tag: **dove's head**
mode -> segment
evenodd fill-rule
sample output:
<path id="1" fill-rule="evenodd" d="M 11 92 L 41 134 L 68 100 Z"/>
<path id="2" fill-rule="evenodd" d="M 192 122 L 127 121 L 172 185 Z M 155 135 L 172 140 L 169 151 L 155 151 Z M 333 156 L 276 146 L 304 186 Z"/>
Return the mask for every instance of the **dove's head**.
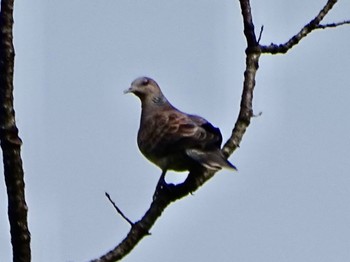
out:
<path id="1" fill-rule="evenodd" d="M 134 80 L 131 84 L 130 88 L 124 91 L 125 95 L 127 93 L 132 93 L 139 97 L 142 103 L 147 103 L 151 102 L 156 103 L 164 103 L 167 101 L 163 94 L 162 93 L 159 86 L 158 85 L 154 80 L 148 77 L 139 77 Z"/>

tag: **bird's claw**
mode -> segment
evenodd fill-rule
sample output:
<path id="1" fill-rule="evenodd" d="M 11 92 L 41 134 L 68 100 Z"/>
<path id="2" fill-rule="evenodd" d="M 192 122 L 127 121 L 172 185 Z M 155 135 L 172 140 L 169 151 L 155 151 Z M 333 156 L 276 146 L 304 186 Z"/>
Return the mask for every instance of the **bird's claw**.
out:
<path id="1" fill-rule="evenodd" d="M 161 178 L 158 182 L 155 192 L 153 196 L 153 200 L 154 200 L 161 194 L 171 194 L 173 191 L 174 184 L 170 183 L 171 184 L 166 183 L 166 181 L 165 180 Z"/>

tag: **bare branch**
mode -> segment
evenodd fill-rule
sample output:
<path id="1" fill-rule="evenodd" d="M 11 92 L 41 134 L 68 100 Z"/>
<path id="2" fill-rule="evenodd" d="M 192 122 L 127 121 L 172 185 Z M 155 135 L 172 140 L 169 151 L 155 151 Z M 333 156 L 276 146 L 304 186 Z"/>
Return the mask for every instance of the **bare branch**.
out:
<path id="1" fill-rule="evenodd" d="M 350 20 L 346 20 L 341 22 L 336 23 L 332 23 L 321 25 L 323 24 L 318 25 L 316 28 L 316 29 L 320 29 L 333 28 L 344 25 L 350 24 Z"/>
<path id="2" fill-rule="evenodd" d="M 119 215 L 125 220 L 128 222 L 131 227 L 135 226 L 134 225 L 134 223 L 124 215 L 124 213 L 122 212 L 111 198 L 109 194 L 106 191 L 105 194 L 108 199 L 114 207 Z"/>
<path id="3" fill-rule="evenodd" d="M 23 172 L 22 161 L 20 151 L 22 142 L 18 135 L 18 130 L 15 121 L 15 114 L 13 104 L 13 86 L 14 58 L 13 35 L 12 31 L 13 25 L 13 0 L 1 0 L 0 23 L 0 137 L 3 154 L 4 172 L 8 198 L 8 214 L 10 225 L 11 238 L 13 255 L 13 261 L 31 261 L 30 238 L 27 221 L 27 206 L 25 201 Z"/>
<path id="4" fill-rule="evenodd" d="M 226 157 L 231 155 L 239 145 L 250 123 L 252 117 L 254 117 L 252 105 L 256 74 L 259 67 L 259 59 L 262 52 L 280 52 L 284 49 L 288 50 L 319 25 L 319 23 L 336 2 L 335 0 L 330 0 L 315 19 L 302 29 L 294 38 L 281 47 L 273 45 L 269 46 L 260 46 L 258 42 L 261 38 L 262 28 L 257 42 L 255 33 L 250 4 L 249 0 L 240 0 L 241 9 L 243 18 L 244 30 L 244 34 L 247 42 L 246 55 L 246 69 L 244 73 L 244 78 L 243 89 L 241 97 L 240 111 L 234 127 L 231 136 L 225 144 L 222 150 Z M 127 255 L 150 230 L 156 221 L 161 215 L 168 205 L 186 196 L 195 191 L 216 174 L 205 169 L 190 172 L 187 178 L 183 183 L 176 185 L 169 185 L 166 187 L 157 187 L 152 203 L 145 215 L 140 220 L 133 224 L 131 229 L 128 234 L 120 244 L 106 254 L 93 261 L 98 262 L 116 261 L 121 259 Z"/>
<path id="5" fill-rule="evenodd" d="M 263 24 L 260 29 L 260 30 L 257 42 L 260 43 L 261 40 L 264 27 Z"/>
<path id="6" fill-rule="evenodd" d="M 169 204 L 182 198 L 195 191 L 213 176 L 216 173 L 205 169 L 202 169 L 191 172 L 182 184 L 174 185 L 169 185 L 165 188 L 157 187 L 152 204 L 141 220 L 135 223 L 126 237 L 119 245 L 105 255 L 93 261 L 98 262 L 117 261 L 127 255 L 150 230 L 153 225 L 165 209 Z M 246 70 L 244 74 L 245 78 L 243 88 L 240 112 L 231 136 L 222 149 L 224 154 L 228 157 L 238 147 L 246 130 L 250 123 L 250 120 L 253 116 L 252 103 L 256 72 L 258 68 L 258 60 L 260 56 L 260 51 L 259 46 L 256 40 L 252 18 L 249 0 L 240 0 L 244 25 L 244 32 L 247 42 L 247 49 Z"/>
<path id="7" fill-rule="evenodd" d="M 126 256 L 149 231 L 158 218 L 169 204 L 195 191 L 213 176 L 215 173 L 204 169 L 191 172 L 183 183 L 178 185 L 169 185 L 166 187 L 157 187 L 152 204 L 140 221 L 134 223 L 130 231 L 124 240 L 116 247 L 105 255 L 93 261 L 97 262 L 116 261 Z M 252 107 L 253 91 L 255 84 L 255 75 L 258 68 L 258 60 L 260 55 L 260 51 L 254 31 L 254 27 L 251 15 L 250 4 L 248 0 L 241 0 L 241 7 L 243 16 L 244 30 L 247 42 L 247 68 L 245 72 L 245 80 L 242 94 L 241 109 L 230 139 L 228 140 L 223 149 L 224 155 L 229 156 L 237 148 L 248 126 L 253 115 Z"/>
<path id="8" fill-rule="evenodd" d="M 117 261 L 121 259 L 131 252 L 133 248 L 137 245 L 142 238 L 150 234 L 150 230 L 156 221 L 161 215 L 165 209 L 169 204 L 178 200 L 197 190 L 202 185 L 212 177 L 215 174 L 202 169 L 190 173 L 187 178 L 183 183 L 176 185 L 169 185 L 166 187 L 158 187 L 154 195 L 153 201 L 147 212 L 145 214 L 141 219 L 133 224 L 128 234 L 120 244 L 106 254 L 97 259 L 91 261 L 98 262 L 102 262 Z"/>
<path id="9" fill-rule="evenodd" d="M 337 2 L 337 0 L 329 0 L 326 4 L 314 19 L 312 20 L 306 25 L 295 35 L 285 43 L 279 45 L 271 43 L 271 44 L 267 46 L 261 45 L 261 52 L 263 53 L 278 54 L 278 53 L 282 54 L 287 52 L 288 51 L 297 44 L 312 31 L 319 28 L 320 23 L 327 14 L 333 7 Z"/>
<path id="10" fill-rule="evenodd" d="M 253 115 L 252 100 L 253 102 L 253 93 L 255 85 L 255 78 L 259 65 L 258 63 L 261 52 L 259 45 L 256 39 L 249 0 L 240 0 L 244 26 L 244 32 L 246 39 L 247 43 L 246 54 L 246 69 L 244 73 L 244 77 L 243 90 L 241 98 L 240 111 L 233 130 L 231 136 L 225 144 L 222 150 L 227 157 L 230 156 L 239 145 L 248 126 Z"/>

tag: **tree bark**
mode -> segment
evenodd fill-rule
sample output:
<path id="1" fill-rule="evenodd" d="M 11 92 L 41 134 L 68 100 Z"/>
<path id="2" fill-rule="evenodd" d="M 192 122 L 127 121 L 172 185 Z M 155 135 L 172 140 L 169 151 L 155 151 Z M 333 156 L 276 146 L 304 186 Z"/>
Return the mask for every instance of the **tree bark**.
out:
<path id="1" fill-rule="evenodd" d="M 25 199 L 24 186 L 24 175 L 20 150 L 22 142 L 18 135 L 18 131 L 15 121 L 15 114 L 13 106 L 13 86 L 14 64 L 13 29 L 13 12 L 14 0 L 1 0 L 0 25 L 0 140 L 3 153 L 4 174 L 8 198 L 8 214 L 10 225 L 11 238 L 13 254 L 13 261 L 18 262 L 27 262 L 31 260 L 30 237 L 27 220 L 27 207 Z"/>

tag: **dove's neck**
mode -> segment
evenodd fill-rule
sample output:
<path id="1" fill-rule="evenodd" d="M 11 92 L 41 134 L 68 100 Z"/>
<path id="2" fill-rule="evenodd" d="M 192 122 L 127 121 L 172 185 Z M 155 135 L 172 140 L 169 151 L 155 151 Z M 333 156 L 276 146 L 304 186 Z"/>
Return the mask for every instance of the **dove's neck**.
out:
<path id="1" fill-rule="evenodd" d="M 142 111 L 147 114 L 148 111 L 152 111 L 160 109 L 164 110 L 165 109 L 173 108 L 173 107 L 169 102 L 164 95 L 160 94 L 162 95 L 157 96 L 153 96 L 148 98 L 148 101 L 142 101 Z"/>
<path id="2" fill-rule="evenodd" d="M 157 106 L 162 106 L 168 103 L 169 103 L 167 99 L 166 99 L 164 95 L 159 95 L 161 96 L 153 96 L 151 99 L 151 103 Z"/>
<path id="3" fill-rule="evenodd" d="M 163 94 L 161 94 L 152 96 L 146 98 L 146 101 L 143 101 L 142 106 L 144 108 L 151 107 L 149 108 L 163 107 L 169 105 L 171 105 L 170 104 L 166 98 Z"/>

